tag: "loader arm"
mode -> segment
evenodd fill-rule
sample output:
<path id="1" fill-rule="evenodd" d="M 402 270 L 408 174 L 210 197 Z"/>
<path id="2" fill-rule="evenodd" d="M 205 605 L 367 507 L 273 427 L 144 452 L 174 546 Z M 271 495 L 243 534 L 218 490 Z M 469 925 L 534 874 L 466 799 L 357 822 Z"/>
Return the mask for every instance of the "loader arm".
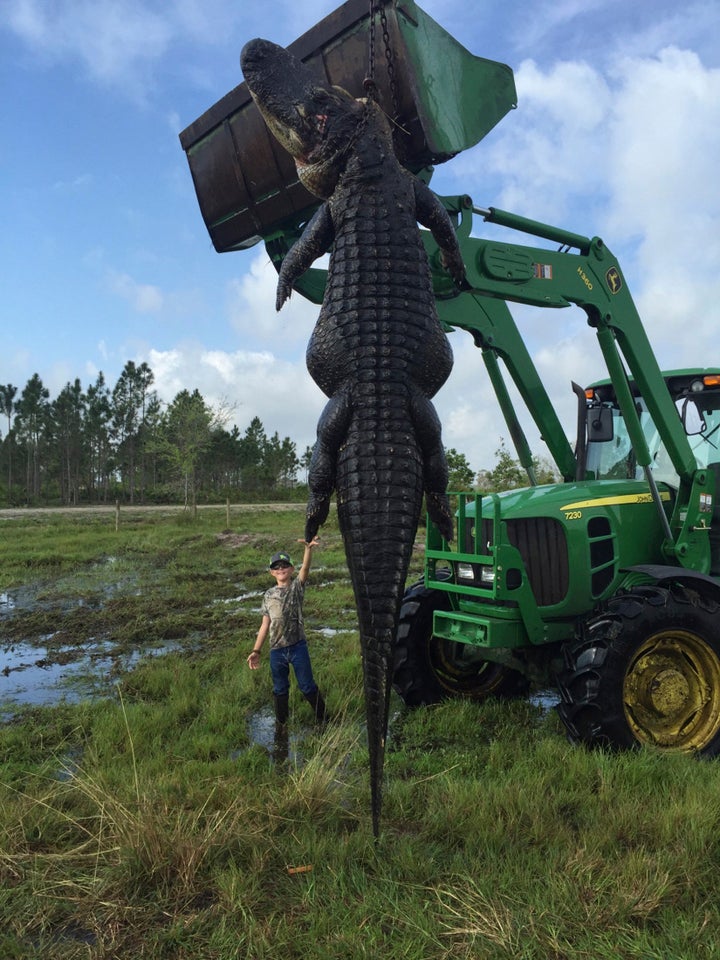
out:
<path id="1" fill-rule="evenodd" d="M 565 480 L 573 477 L 575 468 L 574 456 L 507 304 L 512 302 L 546 308 L 563 308 L 573 304 L 583 309 L 596 335 L 627 426 L 638 464 L 643 468 L 662 517 L 666 538 L 665 554 L 681 562 L 696 540 L 697 505 L 707 478 L 700 472 L 674 404 L 616 258 L 600 238 L 589 238 L 492 208 L 477 210 L 468 196 L 442 198 L 447 209 L 456 217 L 457 230 L 466 267 L 466 287 L 458 293 L 442 270 L 439 252 L 428 234 L 424 238 L 436 280 L 439 318 L 450 328 L 466 329 L 483 352 L 502 359 Z M 651 458 L 628 382 L 628 376 L 636 382 L 681 481 L 673 514 L 668 525 L 649 469 Z M 559 251 L 470 236 L 474 212 L 486 221 L 561 244 Z M 499 381 L 501 374 L 484 357 L 504 414 L 510 401 Z M 506 414 L 506 421 L 511 425 L 512 415 Z"/>

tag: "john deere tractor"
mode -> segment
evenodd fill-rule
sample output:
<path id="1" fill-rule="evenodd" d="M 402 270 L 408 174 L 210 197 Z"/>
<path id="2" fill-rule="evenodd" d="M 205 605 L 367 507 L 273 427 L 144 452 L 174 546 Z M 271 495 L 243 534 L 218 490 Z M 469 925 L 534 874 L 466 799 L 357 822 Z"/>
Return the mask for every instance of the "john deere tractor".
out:
<path id="1" fill-rule="evenodd" d="M 424 578 L 406 592 L 399 625 L 395 687 L 407 705 L 419 705 L 458 695 L 478 699 L 516 695 L 534 684 L 558 689 L 560 715 L 572 740 L 623 747 L 644 744 L 711 755 L 720 750 L 720 513 L 716 492 L 720 468 L 720 368 L 660 371 L 616 259 L 601 240 L 568 233 L 497 210 L 475 211 L 489 221 L 559 242 L 559 252 L 469 237 L 471 201 L 463 196 L 444 200 L 459 216 L 469 289 L 437 303 L 447 327 L 468 330 L 480 350 L 520 460 L 528 472 L 529 487 L 497 494 L 457 493 L 457 533 L 450 545 L 428 525 Z M 567 439 L 508 308 L 508 301 L 547 307 L 581 306 L 596 334 L 610 376 L 582 388 L 575 384 L 577 420 L 573 445 Z M 530 451 L 502 374 L 501 362 L 527 406 L 562 477 L 562 483 L 536 485 Z"/>

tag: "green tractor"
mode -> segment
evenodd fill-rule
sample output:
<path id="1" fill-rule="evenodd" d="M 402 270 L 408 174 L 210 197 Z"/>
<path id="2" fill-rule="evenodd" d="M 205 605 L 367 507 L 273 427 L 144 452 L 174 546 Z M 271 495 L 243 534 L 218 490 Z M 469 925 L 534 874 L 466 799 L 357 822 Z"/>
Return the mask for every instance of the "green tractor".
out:
<path id="1" fill-rule="evenodd" d="M 414 706 L 456 696 L 476 698 L 515 696 L 533 686 L 558 688 L 560 715 L 572 740 L 615 747 L 642 745 L 714 755 L 720 747 L 720 495 L 720 369 L 660 371 L 616 258 L 602 242 L 493 209 L 477 211 L 488 221 L 560 243 L 558 251 L 470 237 L 472 203 L 466 196 L 444 200 L 458 216 L 469 289 L 437 303 L 445 325 L 469 331 L 481 353 L 530 486 L 497 494 L 457 493 L 457 535 L 451 546 L 428 525 L 424 578 L 407 591 L 400 617 L 394 686 L 406 704 Z M 597 336 L 610 376 L 583 389 L 573 383 L 579 406 L 573 446 L 568 442 L 507 305 L 508 301 L 554 308 L 575 304 L 582 308 Z M 532 457 L 503 376 L 501 360 L 547 445 L 563 482 L 537 486 Z"/>
<path id="2" fill-rule="evenodd" d="M 465 288 L 457 290 L 444 270 L 430 233 L 425 235 L 439 315 L 447 330 L 467 330 L 480 352 L 529 486 L 499 494 L 457 493 L 457 533 L 451 545 L 428 525 L 423 579 L 409 587 L 400 613 L 394 685 L 406 705 L 417 706 L 449 697 L 487 698 L 519 695 L 531 686 L 558 688 L 559 712 L 572 740 L 622 747 L 644 744 L 713 756 L 720 745 L 720 368 L 661 372 L 616 258 L 599 237 L 590 238 L 495 209 L 477 209 L 468 195 L 441 198 L 455 222 L 467 270 Z M 470 54 L 409 0 L 349 0 L 289 47 L 323 77 L 359 96 L 366 94 L 365 57 L 370 35 L 393 71 L 369 79 L 404 133 L 402 158 L 409 170 L 429 181 L 434 167 L 480 140 L 517 104 L 511 68 Z M 268 132 L 243 83 L 194 121 L 181 135 L 205 223 L 218 252 L 241 250 L 261 241 L 278 267 L 318 202 L 300 185 L 293 163 Z M 584 389 L 576 385 L 577 419 L 572 444 L 560 423 L 507 304 L 515 303 L 550 309 L 579 306 L 597 337 L 608 376 Z M 534 422 L 563 481 L 549 485 L 536 484 L 531 453 L 505 379 L 508 374 Z M 544 241 L 539 247 L 470 236 L 475 216 L 493 224 Z M 324 271 L 312 268 L 296 284 L 297 291 L 318 304 L 323 297 Z"/>

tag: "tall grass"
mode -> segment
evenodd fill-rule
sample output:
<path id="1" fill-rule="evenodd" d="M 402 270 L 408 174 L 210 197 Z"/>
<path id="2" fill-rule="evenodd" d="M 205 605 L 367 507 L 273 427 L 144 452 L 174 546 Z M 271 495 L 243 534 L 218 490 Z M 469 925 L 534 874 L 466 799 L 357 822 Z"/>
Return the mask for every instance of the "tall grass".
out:
<path id="1" fill-rule="evenodd" d="M 300 958 L 406 958 L 416 960 L 688 960 L 712 958 L 720 935 L 716 893 L 720 856 L 720 795 L 717 763 L 655 753 L 613 754 L 576 749 L 567 743 L 553 714 L 530 702 L 453 702 L 407 714 L 394 702 L 387 756 L 383 831 L 378 844 L 372 840 L 359 656 L 353 627 L 351 595 L 336 529 L 327 530 L 305 601 L 314 665 L 334 717 L 329 724 L 316 728 L 306 705 L 293 689 L 289 759 L 279 763 L 266 743 L 253 741 L 247 720 L 268 710 L 269 678 L 266 669 L 251 674 L 244 661 L 257 625 L 257 591 L 265 585 L 267 557 L 278 545 L 290 549 L 302 525 L 301 513 L 275 515 L 259 510 L 239 521 L 232 540 L 225 535 L 223 514 L 191 524 L 151 520 L 106 541 L 93 526 L 54 520 L 55 544 L 75 538 L 77 559 L 61 576 L 81 575 L 110 548 L 137 571 L 146 588 L 133 610 L 137 625 L 158 623 L 177 607 L 193 618 L 196 637 L 192 646 L 144 661 L 98 699 L 18 712 L 0 731 L 0 957 L 208 960 Z M 14 553 L 19 559 L 27 523 L 14 528 Z M 38 544 L 38 566 L 50 585 L 52 576 Z"/>

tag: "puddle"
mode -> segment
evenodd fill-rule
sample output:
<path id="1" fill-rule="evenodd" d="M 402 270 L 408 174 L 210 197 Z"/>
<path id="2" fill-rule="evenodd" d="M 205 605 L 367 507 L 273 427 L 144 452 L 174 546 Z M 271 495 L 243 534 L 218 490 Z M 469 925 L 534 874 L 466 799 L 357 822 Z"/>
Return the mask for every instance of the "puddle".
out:
<path id="1" fill-rule="evenodd" d="M 532 692 L 528 698 L 529 702 L 541 708 L 544 712 L 548 712 L 554 708 L 559 701 L 560 697 L 559 692 L 553 688 L 548 688 L 541 690 Z"/>
<path id="2" fill-rule="evenodd" d="M 2 666 L 0 673 L 0 700 L 2 704 L 41 706 L 53 704 L 65 698 L 64 683 L 69 683 L 87 671 L 88 662 L 92 657 L 99 666 L 108 665 L 111 658 L 106 648 L 101 644 L 92 644 L 83 648 L 61 648 L 50 651 L 47 647 L 25 644 L 16 644 L 3 650 L 0 659 Z M 92 691 L 82 689 L 83 683 L 73 687 L 72 699 L 78 699 Z M 94 682 L 88 679 L 87 685 L 94 688 Z"/>
<path id="3" fill-rule="evenodd" d="M 294 768 L 302 766 L 305 760 L 301 748 L 305 737 L 311 733 L 312 729 L 291 712 L 289 723 L 281 728 L 277 728 L 273 707 L 268 705 L 248 717 L 246 728 L 250 746 L 259 746 L 266 750 L 272 761 L 278 766 L 288 765 Z M 234 760 L 245 750 L 238 750 L 231 755 Z"/>
<path id="4" fill-rule="evenodd" d="M 161 648 L 137 650 L 119 654 L 110 641 L 85 643 L 81 646 L 47 647 L 28 644 L 16 644 L 0 651 L 0 720 L 9 719 L 8 712 L 22 705 L 33 706 L 49 706 L 63 701 L 76 702 L 92 696 L 107 695 L 118 678 L 146 657 L 158 656 L 180 648 L 180 644 L 164 644 Z"/>
<path id="5" fill-rule="evenodd" d="M 10 615 L 17 609 L 24 609 L 32 604 L 36 602 L 36 591 L 29 587 L 18 587 L 11 591 L 7 591 L 0 593 L 0 618 Z"/>
<path id="6" fill-rule="evenodd" d="M 127 650 L 102 637 L 84 636 L 75 643 L 60 643 L 56 632 L 35 633 L 30 629 L 27 640 L 9 641 L 10 625 L 20 623 L 23 616 L 29 616 L 31 622 L 35 612 L 51 630 L 61 628 L 64 616 L 79 609 L 98 610 L 111 598 L 138 594 L 138 576 L 112 556 L 92 566 L 81 575 L 65 576 L 6 589 L 0 595 L 0 722 L 10 719 L 14 711 L 23 706 L 50 706 L 64 701 L 75 702 L 95 696 L 107 696 L 120 676 L 138 664 L 143 657 L 157 656 L 181 648 L 181 643 L 164 642 L 160 647 L 137 647 Z"/>
<path id="7" fill-rule="evenodd" d="M 256 590 L 241 594 L 235 597 L 227 598 L 221 598 L 214 601 L 217 604 L 224 604 L 228 605 L 233 604 L 238 604 L 248 600 L 260 598 L 264 595 L 265 591 L 263 590 Z"/>
<path id="8" fill-rule="evenodd" d="M 256 713 L 250 716 L 247 722 L 247 731 L 251 744 L 262 746 L 269 751 L 273 749 L 275 734 L 275 720 L 274 713 L 271 708 L 265 707 Z"/>
<path id="9" fill-rule="evenodd" d="M 249 717 L 247 724 L 247 730 L 251 745 L 259 745 L 266 750 L 276 765 L 291 764 L 296 766 L 301 759 L 298 749 L 299 739 L 298 732 L 291 729 L 290 724 L 277 728 L 273 709 L 267 706 Z"/>

